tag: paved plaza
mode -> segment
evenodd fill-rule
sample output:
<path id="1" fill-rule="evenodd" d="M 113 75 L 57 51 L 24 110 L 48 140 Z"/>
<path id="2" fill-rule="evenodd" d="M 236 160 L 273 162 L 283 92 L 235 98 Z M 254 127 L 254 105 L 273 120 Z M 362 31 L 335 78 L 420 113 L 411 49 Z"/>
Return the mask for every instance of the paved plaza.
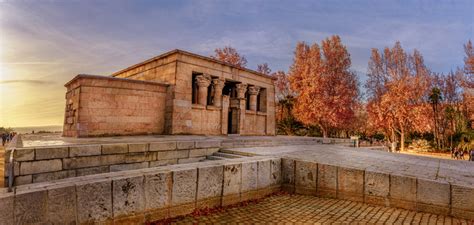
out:
<path id="1" fill-rule="evenodd" d="M 201 216 L 195 216 L 191 215 L 170 221 L 173 224 L 282 224 L 286 223 L 291 224 L 352 224 L 356 223 L 365 224 L 473 224 L 468 221 L 451 217 L 400 209 L 369 205 L 363 203 L 344 200 L 322 198 L 310 196 L 281 194 L 269 197 L 257 203 L 249 203 L 248 205 L 233 207 L 216 212 Z"/>
<path id="2" fill-rule="evenodd" d="M 283 146 L 264 147 L 242 148 L 227 149 L 226 152 L 231 152 L 236 154 L 255 155 L 276 155 L 284 157 L 297 159 L 338 166 L 385 173 L 449 182 L 455 184 L 464 185 L 470 187 L 474 187 L 474 162 L 459 160 L 444 159 L 428 157 L 371 150 L 363 148 L 354 148 L 337 145 L 328 145 L 316 144 L 314 145 L 305 145 Z"/>

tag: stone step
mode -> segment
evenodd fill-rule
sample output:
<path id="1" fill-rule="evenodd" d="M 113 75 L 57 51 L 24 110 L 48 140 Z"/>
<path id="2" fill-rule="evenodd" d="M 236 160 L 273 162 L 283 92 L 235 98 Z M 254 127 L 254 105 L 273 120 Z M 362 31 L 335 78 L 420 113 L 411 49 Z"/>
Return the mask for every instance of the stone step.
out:
<path id="1" fill-rule="evenodd" d="M 210 156 L 206 156 L 206 159 L 209 160 L 224 160 L 228 158 L 226 158 L 212 155 Z"/>
<path id="2" fill-rule="evenodd" d="M 216 156 L 230 159 L 235 158 L 242 158 L 242 156 L 238 155 L 232 154 L 221 152 L 216 152 L 212 154 L 214 155 L 212 156 Z"/>
<path id="3" fill-rule="evenodd" d="M 248 157 L 257 156 L 257 154 L 255 154 L 247 152 L 240 151 L 233 149 L 220 149 L 219 152 L 235 155 L 238 155 L 244 157 Z"/>

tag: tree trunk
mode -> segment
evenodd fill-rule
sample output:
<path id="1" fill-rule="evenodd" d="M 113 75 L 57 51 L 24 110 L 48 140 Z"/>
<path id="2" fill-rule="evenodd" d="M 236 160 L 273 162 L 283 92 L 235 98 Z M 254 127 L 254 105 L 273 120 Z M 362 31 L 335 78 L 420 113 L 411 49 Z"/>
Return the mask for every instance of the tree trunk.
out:
<path id="1" fill-rule="evenodd" d="M 404 151 L 404 146 L 405 142 L 404 144 L 405 136 L 404 131 L 405 130 L 401 129 L 400 136 L 400 143 L 401 141 L 400 146 L 400 151 Z"/>
<path id="2" fill-rule="evenodd" d="M 395 129 L 391 129 L 391 137 L 390 148 L 390 152 L 395 152 L 396 150 L 396 145 L 394 148 L 394 144 L 396 141 Z"/>
<path id="3" fill-rule="evenodd" d="M 453 136 L 455 132 L 454 124 L 452 118 L 451 121 L 451 127 L 452 131 L 450 137 L 450 150 L 454 149 L 453 148 Z"/>
<path id="4" fill-rule="evenodd" d="M 433 111 L 434 115 L 433 113 L 434 119 L 433 117 L 434 121 L 434 133 L 433 131 L 434 136 L 434 140 L 436 144 L 436 148 L 439 148 L 439 144 L 437 128 L 437 111 L 436 106 L 433 102 Z"/>
<path id="5" fill-rule="evenodd" d="M 321 130 L 323 134 L 323 138 L 327 138 L 328 136 L 327 130 L 322 126 L 320 126 Z"/>

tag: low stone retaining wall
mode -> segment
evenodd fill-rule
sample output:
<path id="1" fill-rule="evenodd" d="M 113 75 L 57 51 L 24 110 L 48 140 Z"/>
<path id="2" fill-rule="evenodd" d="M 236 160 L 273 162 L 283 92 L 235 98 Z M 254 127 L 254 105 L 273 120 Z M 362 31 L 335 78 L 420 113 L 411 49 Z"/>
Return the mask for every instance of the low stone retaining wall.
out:
<path id="1" fill-rule="evenodd" d="M 144 143 L 105 144 L 89 145 L 39 147 L 37 148 L 19 148 L 14 151 L 14 185 L 20 185 L 61 179 L 72 177 L 111 172 L 145 168 L 182 163 L 197 162 L 219 150 L 220 142 L 176 141 L 166 141 L 168 142 Z M 7 157 L 5 157 L 5 171 L 7 171 L 10 164 Z M 5 156 L 9 156 L 12 150 L 8 150 Z"/>
<path id="2" fill-rule="evenodd" d="M 256 199 L 280 190 L 281 178 L 281 159 L 269 157 L 246 158 L 195 163 L 101 174 L 65 179 L 59 181 L 25 185 L 15 188 L 15 193 L 0 192 L 0 221 L 4 224 L 77 224 L 105 222 L 105 224 L 142 224 L 148 221 L 153 221 L 188 214 L 197 209 L 209 207 L 225 206 L 247 200 Z"/>
<path id="3" fill-rule="evenodd" d="M 287 158 L 282 158 L 282 188 L 288 192 L 300 194 L 334 198 L 363 202 L 371 204 L 400 208 L 444 215 L 449 215 L 461 218 L 474 220 L 474 187 L 451 184 L 447 182 L 430 180 L 394 174 L 389 174 L 381 172 L 356 169 Z"/>
<path id="4" fill-rule="evenodd" d="M 202 161 L 206 156 L 211 155 L 222 147 L 244 147 L 290 145 L 301 144 L 305 145 L 325 142 L 335 144 L 350 144 L 350 139 L 329 139 L 302 137 L 295 137 L 287 138 L 283 137 L 268 139 L 226 139 L 217 137 L 212 140 L 164 141 L 162 142 L 140 143 L 97 144 L 87 145 L 53 146 L 30 148 L 16 148 L 14 152 L 14 186 L 87 175 L 145 168 Z M 8 160 L 13 148 L 6 150 L 5 159 L 5 171 L 9 170 L 10 164 Z M 4 176 L 8 179 L 7 171 Z"/>
<path id="5" fill-rule="evenodd" d="M 13 193 L 8 193 L 4 188 L 0 192 L 0 219 L 4 224 L 25 223 L 78 224 L 101 222 L 119 224 L 138 224 L 188 214 L 197 209 L 224 206 L 262 197 L 282 189 L 291 193 L 350 200 L 385 206 L 394 207 L 445 215 L 474 220 L 474 188 L 466 186 L 387 173 L 336 166 L 286 157 L 270 156 L 256 156 L 243 158 L 166 166 L 93 175 L 63 179 L 57 181 L 23 185 L 15 188 Z"/>

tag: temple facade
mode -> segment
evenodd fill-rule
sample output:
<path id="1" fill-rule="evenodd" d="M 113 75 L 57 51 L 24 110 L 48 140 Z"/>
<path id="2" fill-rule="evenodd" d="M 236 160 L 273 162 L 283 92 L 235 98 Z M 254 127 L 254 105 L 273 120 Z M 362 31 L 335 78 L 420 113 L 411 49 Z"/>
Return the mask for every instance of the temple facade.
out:
<path id="1" fill-rule="evenodd" d="M 174 50 L 114 73 L 110 76 L 78 75 L 66 84 L 67 92 L 63 136 L 74 137 L 153 134 L 182 134 L 225 135 L 229 134 L 244 135 L 275 135 L 275 90 L 273 78 L 249 69 L 237 67 L 227 63 L 207 57 L 180 50 Z"/>

